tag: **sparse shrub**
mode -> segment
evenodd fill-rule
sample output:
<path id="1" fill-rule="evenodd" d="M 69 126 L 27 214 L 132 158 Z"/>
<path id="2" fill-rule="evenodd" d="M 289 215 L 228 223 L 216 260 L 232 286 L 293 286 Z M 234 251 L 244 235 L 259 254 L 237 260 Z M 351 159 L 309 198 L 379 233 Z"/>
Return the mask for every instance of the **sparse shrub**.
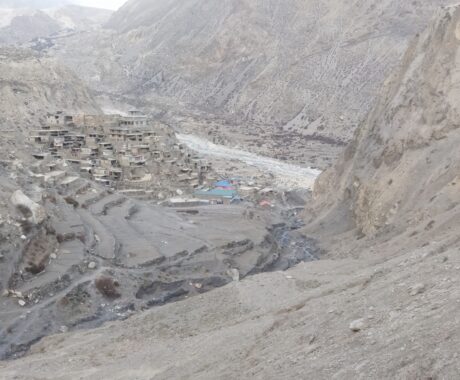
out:
<path id="1" fill-rule="evenodd" d="M 65 197 L 64 199 L 66 203 L 74 207 L 74 208 L 78 208 L 79 206 L 79 202 L 77 201 L 72 197 L 68 196 L 69 197 Z"/>
<path id="2" fill-rule="evenodd" d="M 28 266 L 25 268 L 27 272 L 32 273 L 30 274 L 36 275 L 43 272 L 46 268 L 46 266 L 44 262 L 35 263 L 33 262 L 27 262 Z"/>
<path id="3" fill-rule="evenodd" d="M 49 225 L 51 224 L 46 224 L 45 227 L 46 234 L 47 236 L 52 235 L 56 235 L 56 231 L 53 226 Z"/>
<path id="4" fill-rule="evenodd" d="M 22 205 L 17 205 L 16 207 L 19 212 L 26 218 L 30 218 L 33 215 L 30 209 Z"/>
<path id="5" fill-rule="evenodd" d="M 63 242 L 75 240 L 77 237 L 78 236 L 74 233 L 67 233 L 63 234 L 58 234 L 57 233 L 56 238 L 58 242 L 58 243 L 62 244 Z"/>
<path id="6" fill-rule="evenodd" d="M 57 200 L 55 196 L 51 194 L 46 194 L 44 198 L 44 200 L 48 201 L 53 204 L 57 204 Z"/>
<path id="7" fill-rule="evenodd" d="M 76 238 L 84 244 L 86 243 L 86 236 L 84 232 L 78 234 L 77 233 Z"/>
<path id="8" fill-rule="evenodd" d="M 107 277 L 103 276 L 105 277 L 100 277 L 95 280 L 95 285 L 98 291 L 105 297 L 111 299 L 119 298 L 122 295 L 118 292 L 117 288 L 119 287 L 119 282 L 110 277 Z"/>
<path id="9" fill-rule="evenodd" d="M 23 233 L 26 235 L 30 234 L 33 231 L 34 227 L 33 223 L 28 220 L 23 220 L 20 222 L 22 229 Z"/>

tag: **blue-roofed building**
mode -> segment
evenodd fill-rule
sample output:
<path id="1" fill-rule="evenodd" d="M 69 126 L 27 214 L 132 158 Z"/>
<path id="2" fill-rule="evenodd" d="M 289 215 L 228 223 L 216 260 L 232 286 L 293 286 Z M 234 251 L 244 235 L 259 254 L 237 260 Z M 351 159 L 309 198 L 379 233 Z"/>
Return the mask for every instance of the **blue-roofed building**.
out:
<path id="1" fill-rule="evenodd" d="M 227 180 L 220 180 L 222 181 L 215 182 L 214 185 L 215 187 L 219 187 L 224 188 L 232 187 L 232 184 Z"/>
<path id="2" fill-rule="evenodd" d="M 195 197 L 203 199 L 214 200 L 221 200 L 229 204 L 231 200 L 238 197 L 238 192 L 235 190 L 216 189 L 212 189 L 210 190 L 199 190 L 194 193 Z"/>
<path id="3" fill-rule="evenodd" d="M 201 197 L 212 198 L 220 198 L 231 199 L 237 196 L 238 194 L 236 190 L 215 189 L 212 189 L 207 191 L 205 190 L 201 190 L 194 192 L 195 196 Z"/>

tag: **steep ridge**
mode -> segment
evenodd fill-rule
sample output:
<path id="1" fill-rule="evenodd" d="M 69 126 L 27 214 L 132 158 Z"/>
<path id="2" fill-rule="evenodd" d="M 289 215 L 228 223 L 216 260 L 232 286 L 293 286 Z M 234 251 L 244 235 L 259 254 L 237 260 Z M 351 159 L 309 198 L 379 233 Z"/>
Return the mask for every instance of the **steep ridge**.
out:
<path id="1" fill-rule="evenodd" d="M 23 10 L 16 12 L 10 9 L 6 10 L 0 10 L 1 16 L 5 20 L 9 14 L 9 19 L 4 22 L 9 24 L 8 25 L 0 29 L 0 45 L 7 45 L 22 44 L 39 37 L 43 37 L 55 34 L 61 30 L 59 22 L 55 20 L 45 13 L 39 10 Z"/>
<path id="2" fill-rule="evenodd" d="M 53 8 L 38 9 L 32 4 L 27 8 L 2 7 L 0 2 L 0 45 L 8 45 L 6 46 L 29 44 L 37 50 L 43 49 L 47 44 L 46 38 L 61 38 L 79 32 L 84 32 L 93 31 L 102 27 L 102 25 L 108 21 L 113 12 L 108 10 L 71 5 L 67 5 Z"/>
<path id="3" fill-rule="evenodd" d="M 108 21 L 113 13 L 113 11 L 109 10 L 76 5 L 69 5 L 56 8 L 47 9 L 43 10 L 60 24 L 61 28 L 65 28 L 76 31 L 81 31 L 85 32 L 89 30 L 99 29 Z"/>
<path id="4" fill-rule="evenodd" d="M 240 124 L 249 129 L 254 124 L 273 126 L 288 125 L 284 132 L 299 131 L 307 135 L 319 134 L 338 141 L 349 140 L 357 123 L 365 116 L 383 80 L 399 60 L 406 48 L 408 40 L 425 27 L 437 6 L 452 2 L 439 0 L 409 2 L 396 0 L 343 2 L 332 0 L 287 0 L 280 5 L 279 1 L 231 0 L 222 1 L 172 0 L 159 1 L 131 0 L 112 17 L 107 25 L 118 33 L 112 41 L 117 57 L 115 64 L 121 67 L 122 77 L 116 82 L 110 75 L 101 77 L 101 86 L 136 97 L 140 95 L 154 101 L 173 99 L 181 101 L 185 107 L 196 108 Z"/>
<path id="5" fill-rule="evenodd" d="M 438 217 L 458 217 L 460 196 L 460 152 L 457 148 L 460 141 L 460 101 L 458 83 L 460 76 L 458 50 L 460 34 L 454 15 L 448 12 L 412 43 L 405 56 L 400 69 L 386 81 L 382 96 L 346 150 L 341 160 L 330 170 L 320 177 L 316 185 L 315 196 L 321 223 L 327 223 L 334 219 L 345 229 L 357 227 L 358 233 L 372 237 L 379 234 L 399 233 L 421 224 L 428 229 L 440 227 L 434 220 Z M 344 215 L 338 220 L 336 214 Z"/>
<path id="6" fill-rule="evenodd" d="M 15 271 L 14 264 L 9 263 L 7 252 L 15 252 L 13 263 L 20 260 L 19 250 L 21 237 L 20 230 L 11 217 L 11 196 L 17 189 L 26 190 L 37 195 L 37 190 L 32 184 L 31 177 L 33 173 L 29 170 L 33 165 L 31 154 L 32 147 L 28 141 L 28 131 L 35 129 L 41 129 L 48 112 L 65 111 L 72 113 L 87 112 L 96 114 L 101 112 L 89 91 L 69 69 L 63 67 L 53 60 L 48 58 L 40 58 L 30 50 L 13 48 L 0 48 L 0 143 L 2 147 L 0 151 L 0 234 L 1 238 L 0 267 L 0 288 L 4 289 L 5 282 L 9 280 L 11 273 Z"/>
<path id="7" fill-rule="evenodd" d="M 0 48 L 0 96 L 2 100 L 0 104 L 0 130 L 18 130 L 37 127 L 37 123 L 44 120 L 47 112 L 55 112 L 59 110 L 75 113 L 84 112 L 97 114 L 100 110 L 89 91 L 73 72 L 58 63 L 53 59 L 41 57 L 29 50 L 12 48 Z"/>
<path id="8" fill-rule="evenodd" d="M 91 33 L 80 33 L 61 38 L 51 38 L 41 50 L 63 61 L 101 95 L 100 100 L 106 108 L 119 109 L 125 104 L 131 104 L 152 114 L 185 133 L 199 134 L 217 143 L 233 146 L 239 145 L 252 152 L 323 169 L 329 167 L 350 140 L 356 127 L 365 117 L 385 77 L 400 60 L 410 39 L 426 26 L 436 8 L 454 0 L 403 1 L 398 0 L 341 2 L 336 0 L 293 0 L 283 1 L 227 0 L 223 1 L 171 0 L 153 1 L 131 0 L 112 16 L 106 29 Z"/>
<path id="9" fill-rule="evenodd" d="M 328 254 L 335 259 L 302 264 L 286 273 L 263 274 L 192 299 L 162 307 L 119 323 L 113 323 L 91 332 L 61 335 L 45 339 L 34 347 L 30 356 L 17 361 L 0 363 L 0 374 L 7 378 L 36 379 L 97 379 L 109 377 L 113 379 L 226 379 L 243 378 L 266 379 L 294 378 L 335 379 L 455 379 L 460 371 L 458 352 L 460 341 L 458 312 L 460 296 L 460 266 L 459 157 L 458 144 L 460 139 L 458 81 L 460 62 L 460 7 L 452 7 L 443 10 L 432 25 L 410 46 L 400 70 L 388 79 L 379 102 L 359 130 L 343 158 L 335 167 L 322 176 L 316 190 L 315 201 L 318 219 L 307 227 L 307 232 L 317 232 L 322 238 L 343 232 L 329 246 L 335 249 Z"/>
<path id="10" fill-rule="evenodd" d="M 0 0 L 0 7 L 3 8 L 36 8 L 34 9 L 57 7 L 69 4 L 72 1 L 64 0 Z"/>

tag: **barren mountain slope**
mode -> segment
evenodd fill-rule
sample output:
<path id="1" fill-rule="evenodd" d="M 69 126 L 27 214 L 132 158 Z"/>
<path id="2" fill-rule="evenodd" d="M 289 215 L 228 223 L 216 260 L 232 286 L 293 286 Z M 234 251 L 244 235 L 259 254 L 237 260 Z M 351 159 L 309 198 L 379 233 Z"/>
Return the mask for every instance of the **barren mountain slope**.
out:
<path id="1" fill-rule="evenodd" d="M 185 103 L 180 107 L 203 110 L 242 125 L 245 130 L 256 124 L 276 126 L 290 122 L 286 129 L 308 135 L 317 134 L 339 140 L 349 140 L 356 124 L 365 114 L 384 78 L 398 61 L 405 50 L 407 41 L 425 26 L 437 7 L 452 2 L 447 0 L 402 1 L 396 0 L 347 2 L 332 0 L 290 0 L 284 1 L 226 0 L 222 1 L 174 0 L 153 1 L 145 0 L 132 0 L 114 14 L 108 26 L 116 31 L 117 35 L 108 37 L 105 43 L 113 46 L 116 60 L 99 63 L 97 73 L 91 60 L 84 62 L 72 53 L 75 49 L 71 48 L 59 55 L 93 85 L 102 90 L 135 97 L 144 96 L 153 101 L 170 101 L 178 109 L 178 101 Z M 101 48 L 94 53 L 100 57 Z"/>
<path id="2" fill-rule="evenodd" d="M 0 29 L 0 45 L 7 45 L 22 44 L 39 37 L 43 37 L 55 34 L 61 30 L 61 26 L 57 20 L 55 20 L 45 13 L 39 10 L 22 10 L 13 15 L 8 25 Z M 5 18 L 5 10 L 0 10 L 0 14 L 3 14 L 2 18 Z M 7 10 L 8 14 L 11 14 L 11 10 Z"/>
<path id="3" fill-rule="evenodd" d="M 32 6 L 25 8 L 2 8 L 0 4 L 0 45 L 19 45 L 28 43 L 37 49 L 41 49 L 47 45 L 46 39 L 51 37 L 58 38 L 75 34 L 75 32 L 84 32 L 93 31 L 100 28 L 109 19 L 113 12 L 108 10 L 71 5 L 53 8 L 43 9 L 37 9 Z"/>
<path id="4" fill-rule="evenodd" d="M 28 131 L 35 129 L 41 129 L 42 124 L 45 120 L 47 112 L 55 112 L 59 110 L 71 112 L 85 112 L 96 113 L 101 112 L 90 93 L 74 74 L 51 59 L 39 58 L 30 51 L 24 49 L 0 48 L 0 143 L 1 147 L 0 152 L 0 234 L 1 238 L 0 263 L 0 288 L 4 289 L 5 284 L 16 270 L 15 266 L 21 259 L 20 248 L 23 244 L 21 238 L 21 225 L 17 223 L 11 215 L 14 208 L 11 204 L 10 199 L 15 190 L 28 188 L 31 193 L 37 194 L 37 188 L 32 186 L 34 174 L 30 170 L 33 166 L 31 154 L 32 147 L 28 141 Z"/>
<path id="5" fill-rule="evenodd" d="M 75 75 L 68 69 L 62 66 L 52 59 L 39 57 L 29 50 L 9 48 L 1 48 L 0 53 L 0 130 L 15 130 L 26 127 L 31 129 L 38 127 L 37 122 L 44 120 L 47 112 L 55 112 L 59 110 L 76 113 L 81 112 L 96 113 L 100 111 L 89 91 Z"/>
<path id="6" fill-rule="evenodd" d="M 0 7 L 3 8 L 36 8 L 34 9 L 57 7 L 69 4 L 72 1 L 64 0 L 0 0 Z"/>
<path id="7" fill-rule="evenodd" d="M 410 46 L 401 69 L 387 81 L 382 97 L 359 131 L 341 163 L 322 177 L 315 199 L 323 206 L 322 229 L 332 229 L 331 220 L 351 231 L 341 235 L 338 244 L 324 244 L 335 249 L 328 254 L 335 259 L 302 264 L 289 272 L 260 275 L 197 297 L 156 309 L 123 322 L 110 324 L 98 330 L 48 338 L 35 346 L 30 356 L 14 362 L 0 363 L 0 375 L 13 379 L 127 379 L 226 379 L 243 378 L 266 379 L 294 378 L 335 379 L 454 379 L 460 371 L 458 348 L 460 344 L 459 324 L 460 280 L 458 273 L 460 266 L 459 157 L 458 145 L 460 141 L 458 79 L 460 72 L 460 8 L 450 8 L 442 13 L 431 27 Z M 336 259 L 352 248 L 355 258 Z"/>
<path id="8" fill-rule="evenodd" d="M 80 31 L 86 31 L 94 29 L 98 29 L 104 25 L 110 18 L 114 11 L 109 10 L 75 5 L 68 5 L 57 8 L 47 9 L 44 11 L 61 24 L 61 27 Z"/>
<path id="9" fill-rule="evenodd" d="M 445 217 L 457 215 L 460 196 L 460 125 L 460 93 L 458 88 L 460 79 L 460 60 L 458 54 L 458 47 L 460 39 L 460 27 L 455 23 L 457 15 L 447 14 L 430 26 L 429 30 L 411 44 L 398 71 L 387 80 L 382 95 L 340 160 L 334 167 L 319 178 L 315 190 L 316 206 L 321 224 L 334 222 L 344 229 L 355 227 L 364 235 L 370 236 L 392 233 L 401 233 L 414 226 L 422 224 L 426 230 L 442 228 L 442 224 L 433 221 L 441 215 Z M 337 218 L 338 212 L 344 218 Z"/>

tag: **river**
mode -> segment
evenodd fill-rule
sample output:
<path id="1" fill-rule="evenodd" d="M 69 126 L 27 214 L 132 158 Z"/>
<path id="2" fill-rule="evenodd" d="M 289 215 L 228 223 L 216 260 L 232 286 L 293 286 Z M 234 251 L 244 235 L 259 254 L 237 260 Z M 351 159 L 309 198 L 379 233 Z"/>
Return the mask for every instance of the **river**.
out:
<path id="1" fill-rule="evenodd" d="M 203 138 L 192 135 L 180 134 L 176 134 L 178 140 L 189 148 L 204 156 L 240 161 L 250 166 L 255 167 L 265 173 L 273 174 L 276 187 L 288 190 L 301 188 L 312 189 L 315 181 L 321 172 L 320 170 L 310 168 L 284 162 L 271 158 L 259 155 L 239 149 L 215 144 Z"/>

